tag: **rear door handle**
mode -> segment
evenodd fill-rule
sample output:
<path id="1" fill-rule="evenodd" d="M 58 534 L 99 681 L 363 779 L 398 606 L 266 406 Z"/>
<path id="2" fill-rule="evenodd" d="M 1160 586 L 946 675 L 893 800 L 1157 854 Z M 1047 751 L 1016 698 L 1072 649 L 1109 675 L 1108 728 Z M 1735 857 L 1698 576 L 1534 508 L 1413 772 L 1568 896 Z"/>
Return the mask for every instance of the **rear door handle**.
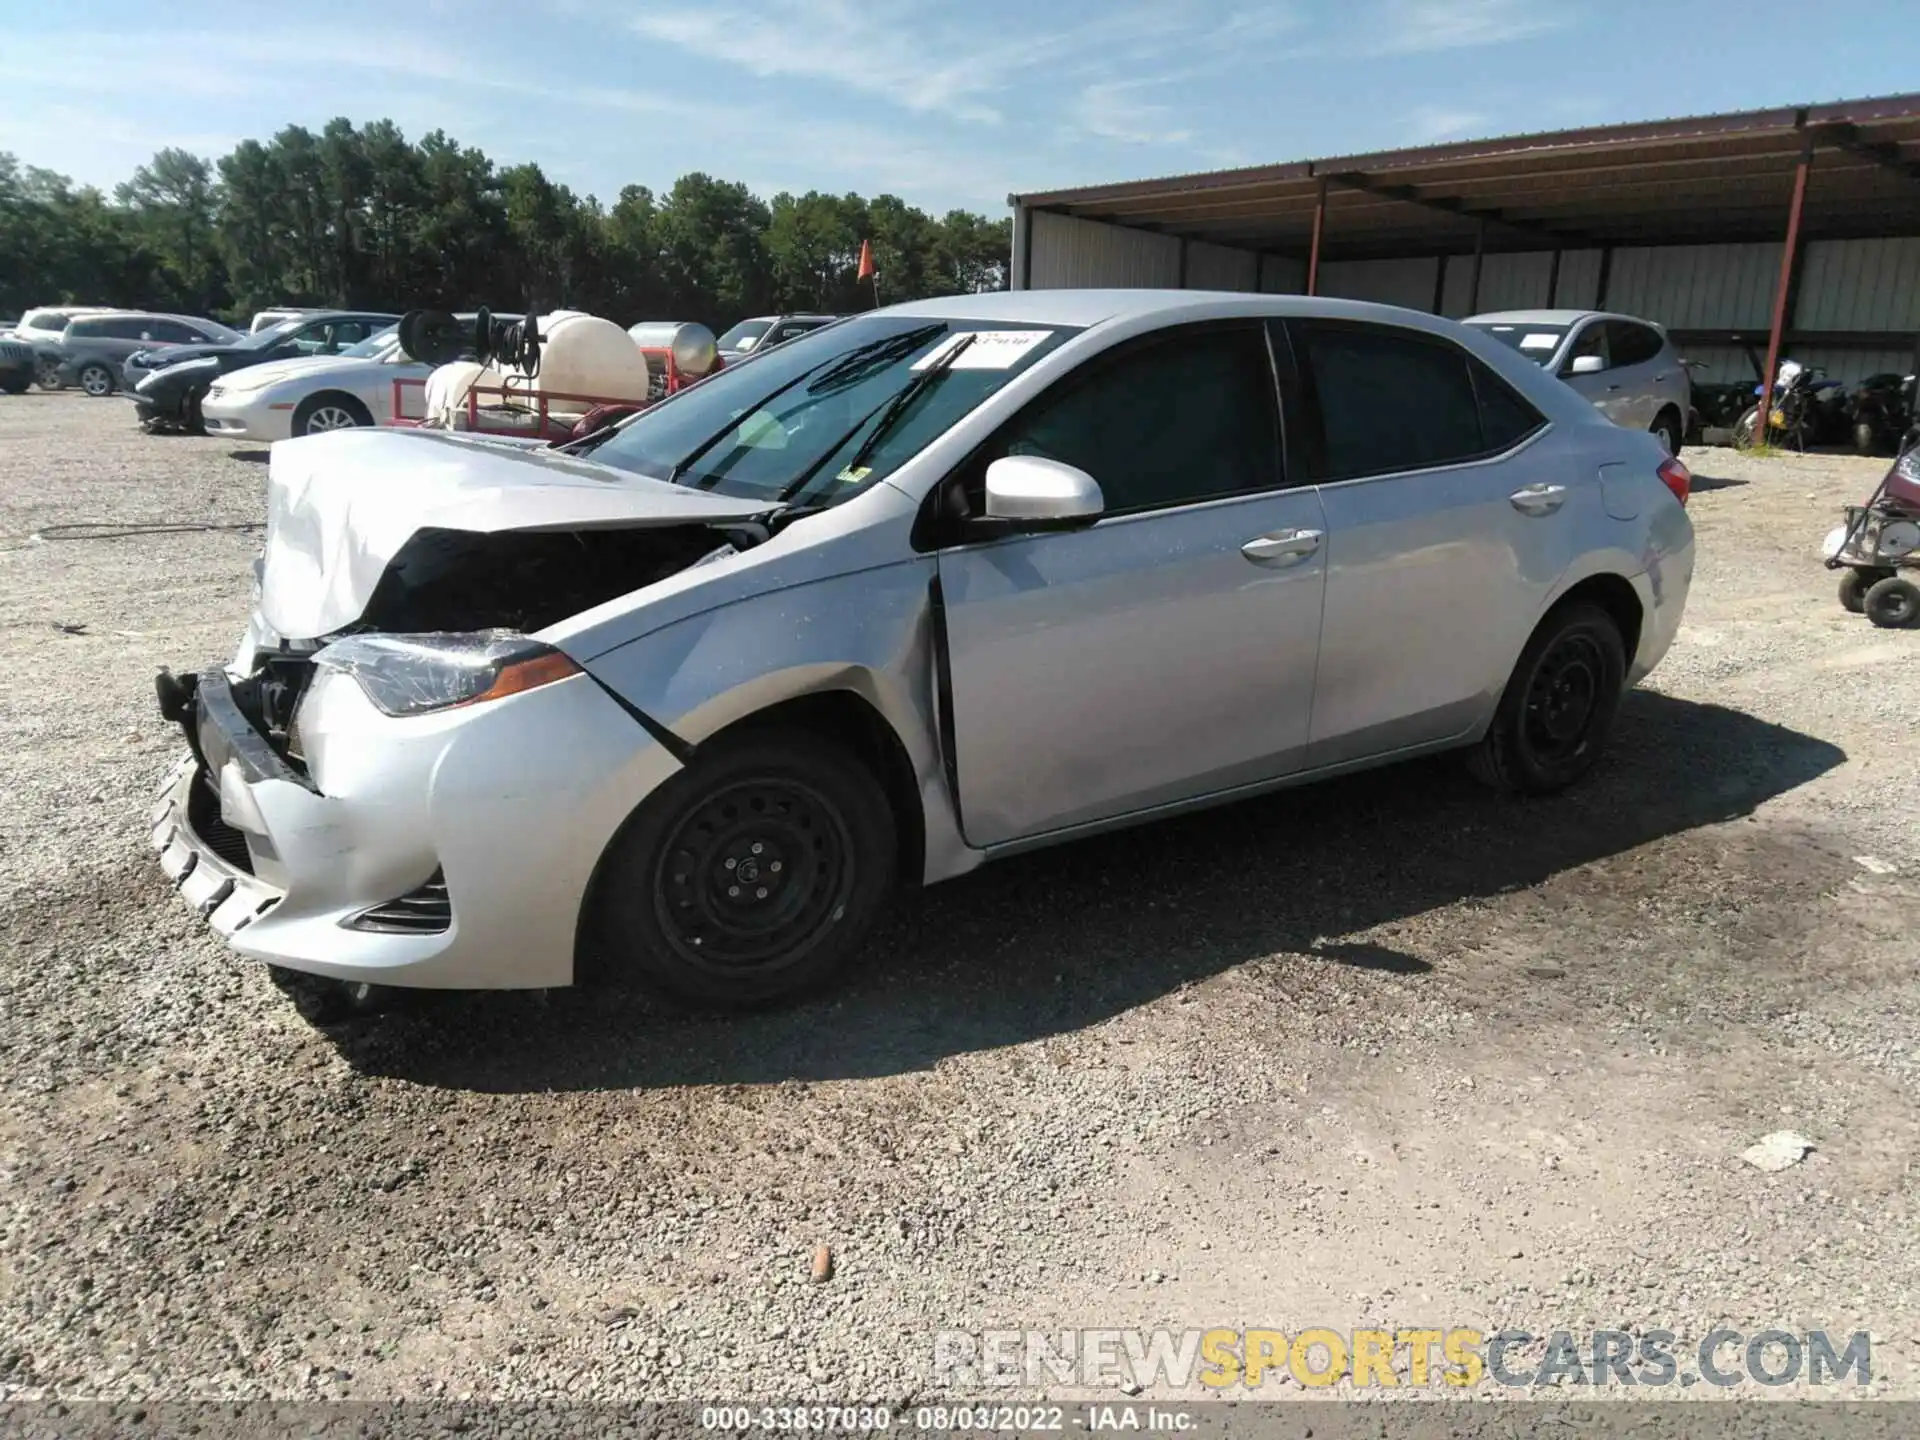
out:
<path id="1" fill-rule="evenodd" d="M 1618 391 L 1623 387 L 1618 383 L 1611 383 L 1606 387 L 1610 391 Z"/>
<path id="2" fill-rule="evenodd" d="M 1277 568 L 1297 564 L 1315 554 L 1321 545 L 1323 534 L 1318 530 L 1295 529 L 1270 533 L 1246 542 L 1241 548 L 1241 552 L 1250 562 Z"/>
<path id="3" fill-rule="evenodd" d="M 1551 484 L 1533 484 L 1513 492 L 1509 498 L 1515 509 L 1528 516 L 1544 516 L 1557 511 L 1566 502 L 1567 492 L 1566 486 Z"/>

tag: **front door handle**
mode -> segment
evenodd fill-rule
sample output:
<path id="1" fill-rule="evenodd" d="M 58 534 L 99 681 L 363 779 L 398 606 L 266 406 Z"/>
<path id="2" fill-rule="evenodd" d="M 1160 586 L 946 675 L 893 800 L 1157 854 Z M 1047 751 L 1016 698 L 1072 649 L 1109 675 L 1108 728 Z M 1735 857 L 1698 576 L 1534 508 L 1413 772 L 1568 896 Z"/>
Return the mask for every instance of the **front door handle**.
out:
<path id="1" fill-rule="evenodd" d="M 1253 563 L 1275 567 L 1282 567 L 1298 563 L 1314 555 L 1321 545 L 1323 533 L 1315 530 L 1296 529 L 1270 533 L 1246 542 L 1241 548 L 1241 553 Z"/>
<path id="2" fill-rule="evenodd" d="M 1611 383 L 1606 387 L 1610 391 L 1618 391 L 1623 387 L 1618 383 Z"/>
<path id="3" fill-rule="evenodd" d="M 1515 509 L 1528 516 L 1542 516 L 1550 514 L 1562 507 L 1567 497 L 1567 489 L 1564 485 L 1548 484 L 1533 484 L 1512 493 L 1509 498 Z"/>

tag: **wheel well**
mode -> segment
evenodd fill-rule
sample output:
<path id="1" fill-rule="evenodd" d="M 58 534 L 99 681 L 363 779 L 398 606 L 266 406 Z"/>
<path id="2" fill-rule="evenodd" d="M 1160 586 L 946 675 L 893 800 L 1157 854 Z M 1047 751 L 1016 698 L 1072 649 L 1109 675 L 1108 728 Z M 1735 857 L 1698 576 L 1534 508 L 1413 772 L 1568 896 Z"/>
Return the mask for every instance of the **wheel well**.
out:
<path id="1" fill-rule="evenodd" d="M 925 819 L 913 765 L 897 733 L 869 701 L 850 690 L 831 690 L 794 698 L 742 718 L 702 743 L 756 730 L 802 730 L 848 749 L 880 782 L 894 815 L 898 845 L 898 875 L 903 885 L 918 886 L 924 874 Z"/>
<path id="2" fill-rule="evenodd" d="M 1590 577 L 1573 586 L 1556 605 L 1556 609 L 1575 603 L 1595 603 L 1614 620 L 1622 636 L 1627 664 L 1630 670 L 1637 651 L 1640 633 L 1644 617 L 1641 602 L 1631 583 L 1619 575 L 1605 574 Z"/>
<path id="3" fill-rule="evenodd" d="M 371 411 L 360 399 L 349 392 L 324 390 L 306 397 L 298 406 L 296 416 L 308 415 L 324 401 L 330 401 L 341 404 L 363 418 L 371 425 L 372 419 Z"/>

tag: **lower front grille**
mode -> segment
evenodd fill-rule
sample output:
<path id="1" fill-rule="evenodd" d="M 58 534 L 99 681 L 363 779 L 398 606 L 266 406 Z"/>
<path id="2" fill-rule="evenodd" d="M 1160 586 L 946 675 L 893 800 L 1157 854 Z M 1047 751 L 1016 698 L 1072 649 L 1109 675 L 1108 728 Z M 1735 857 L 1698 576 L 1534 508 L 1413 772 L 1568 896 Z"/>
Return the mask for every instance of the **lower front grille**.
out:
<path id="1" fill-rule="evenodd" d="M 249 875 L 254 873 L 252 858 L 244 834 L 224 821 L 221 815 L 219 797 L 202 777 L 190 789 L 187 808 L 188 824 L 207 849 L 232 868 Z"/>
<path id="2" fill-rule="evenodd" d="M 429 880 L 407 894 L 362 912 L 345 923 L 350 928 L 370 932 L 419 934 L 444 932 L 451 927 L 450 895 L 443 874 L 437 870 Z"/>

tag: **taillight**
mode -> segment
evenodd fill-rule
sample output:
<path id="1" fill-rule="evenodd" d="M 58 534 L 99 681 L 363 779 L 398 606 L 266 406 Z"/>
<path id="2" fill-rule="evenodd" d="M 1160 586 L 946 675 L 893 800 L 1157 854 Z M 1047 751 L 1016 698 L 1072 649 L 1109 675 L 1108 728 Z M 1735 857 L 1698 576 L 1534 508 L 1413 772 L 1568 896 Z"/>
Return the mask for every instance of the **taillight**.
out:
<path id="1" fill-rule="evenodd" d="M 1669 457 L 1657 469 L 1658 476 L 1683 507 L 1687 504 L 1691 483 L 1691 474 L 1687 467 L 1675 457 Z"/>

